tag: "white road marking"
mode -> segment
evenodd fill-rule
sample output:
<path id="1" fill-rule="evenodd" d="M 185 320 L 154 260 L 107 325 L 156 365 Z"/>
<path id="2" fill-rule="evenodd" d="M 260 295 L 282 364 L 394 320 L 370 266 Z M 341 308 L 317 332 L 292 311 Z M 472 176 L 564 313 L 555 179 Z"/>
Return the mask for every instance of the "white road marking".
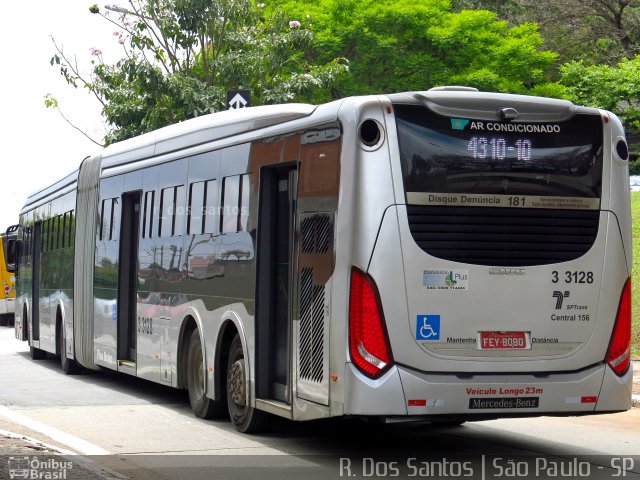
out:
<path id="1" fill-rule="evenodd" d="M 79 438 L 38 421 L 27 416 L 14 411 L 0 404 L 0 416 L 4 417 L 11 421 L 15 422 L 37 432 L 41 433 L 83 455 L 108 455 L 111 453 L 98 446 Z"/>

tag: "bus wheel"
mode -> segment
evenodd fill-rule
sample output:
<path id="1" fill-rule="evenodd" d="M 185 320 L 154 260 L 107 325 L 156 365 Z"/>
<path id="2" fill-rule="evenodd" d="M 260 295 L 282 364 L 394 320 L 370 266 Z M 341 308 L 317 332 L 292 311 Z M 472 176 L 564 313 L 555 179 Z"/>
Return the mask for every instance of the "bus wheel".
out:
<path id="1" fill-rule="evenodd" d="M 245 433 L 254 433 L 265 429 L 269 423 L 269 418 L 267 414 L 254 408 L 247 404 L 247 380 L 245 366 L 245 358 L 240 338 L 237 334 L 232 341 L 229 353 L 227 372 L 227 401 L 230 418 L 236 430 Z"/>
<path id="2" fill-rule="evenodd" d="M 60 361 L 61 367 L 63 372 L 68 375 L 72 375 L 80 373 L 81 369 L 78 363 L 73 359 L 67 358 L 66 351 L 66 338 L 62 332 L 62 328 L 60 326 L 57 333 L 58 350 L 60 357 Z"/>
<path id="3" fill-rule="evenodd" d="M 35 360 L 41 360 L 46 358 L 46 353 L 45 351 L 35 347 L 31 346 L 30 347 L 30 354 L 32 359 Z"/>
<path id="4" fill-rule="evenodd" d="M 205 393 L 205 374 L 202 349 L 199 332 L 196 328 L 191 335 L 188 348 L 187 369 L 187 384 L 191 408 L 196 416 L 200 418 L 208 419 L 222 416 L 226 414 L 226 403 L 223 399 L 215 401 L 207 397 Z"/>

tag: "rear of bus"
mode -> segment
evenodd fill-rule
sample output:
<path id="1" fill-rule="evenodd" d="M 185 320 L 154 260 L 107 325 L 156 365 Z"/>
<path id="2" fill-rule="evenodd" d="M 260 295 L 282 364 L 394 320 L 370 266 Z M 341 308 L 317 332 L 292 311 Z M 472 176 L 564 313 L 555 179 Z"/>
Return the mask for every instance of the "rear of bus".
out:
<path id="1" fill-rule="evenodd" d="M 434 420 L 468 420 L 508 416 L 565 415 L 630 409 L 632 378 L 630 359 L 631 289 L 631 230 L 627 148 L 621 123 L 612 113 L 577 106 L 567 101 L 443 88 L 435 91 L 391 95 L 364 106 L 359 120 L 361 148 L 356 161 L 361 176 L 377 182 L 376 192 L 362 182 L 356 188 L 356 218 L 369 218 L 369 233 L 375 240 L 368 258 L 356 259 L 350 273 L 349 344 L 345 414 L 430 416 Z"/>
<path id="2" fill-rule="evenodd" d="M 16 255 L 16 246 L 17 248 L 16 235 L 17 227 L 12 226 L 7 229 L 6 233 L 0 235 L 0 279 L 2 282 L 2 289 L 0 292 L 0 325 L 12 324 L 15 310 L 15 277 Z"/>

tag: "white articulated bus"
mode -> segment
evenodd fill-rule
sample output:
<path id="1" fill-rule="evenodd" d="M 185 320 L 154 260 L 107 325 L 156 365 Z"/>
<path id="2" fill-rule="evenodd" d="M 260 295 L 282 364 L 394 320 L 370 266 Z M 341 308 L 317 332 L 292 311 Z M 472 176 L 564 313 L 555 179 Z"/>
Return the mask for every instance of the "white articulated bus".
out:
<path id="1" fill-rule="evenodd" d="M 576 106 L 567 101 L 481 92 L 462 87 L 443 87 L 428 91 L 348 98 L 319 106 L 298 104 L 256 107 L 203 116 L 107 147 L 100 155 L 85 159 L 77 171 L 31 196 L 21 212 L 16 337 L 29 342 L 33 358 L 58 354 L 64 371 L 110 369 L 188 391 L 191 405 L 197 417 L 228 414 L 239 431 L 258 430 L 274 414 L 298 421 L 347 415 L 447 423 L 511 416 L 574 415 L 627 410 L 631 405 L 630 332 L 631 235 L 627 148 L 621 122 L 610 112 Z"/>

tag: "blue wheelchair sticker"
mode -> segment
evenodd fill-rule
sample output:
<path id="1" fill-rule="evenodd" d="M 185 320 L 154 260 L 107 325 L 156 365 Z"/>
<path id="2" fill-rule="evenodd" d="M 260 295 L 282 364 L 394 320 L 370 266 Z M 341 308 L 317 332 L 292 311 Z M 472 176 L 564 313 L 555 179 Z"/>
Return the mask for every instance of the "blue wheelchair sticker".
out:
<path id="1" fill-rule="evenodd" d="M 440 341 L 440 315 L 418 315 L 416 323 L 416 340 Z"/>

